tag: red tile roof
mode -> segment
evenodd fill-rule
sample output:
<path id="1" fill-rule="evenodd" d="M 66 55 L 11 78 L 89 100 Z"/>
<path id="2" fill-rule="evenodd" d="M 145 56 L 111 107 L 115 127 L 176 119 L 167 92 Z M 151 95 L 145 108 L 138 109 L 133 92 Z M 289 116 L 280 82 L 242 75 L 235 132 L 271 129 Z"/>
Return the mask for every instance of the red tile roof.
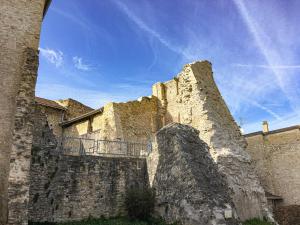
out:
<path id="1" fill-rule="evenodd" d="M 52 100 L 47 99 L 38 97 L 35 97 L 35 101 L 37 104 L 53 108 L 61 110 L 65 110 L 67 109 L 56 102 Z"/>

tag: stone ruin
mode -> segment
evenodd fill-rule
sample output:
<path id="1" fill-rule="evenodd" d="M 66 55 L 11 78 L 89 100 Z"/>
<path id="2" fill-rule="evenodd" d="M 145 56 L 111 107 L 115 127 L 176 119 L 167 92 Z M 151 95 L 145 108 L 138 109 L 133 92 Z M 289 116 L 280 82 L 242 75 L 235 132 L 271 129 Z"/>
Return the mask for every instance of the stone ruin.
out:
<path id="1" fill-rule="evenodd" d="M 135 187 L 154 186 L 157 196 L 156 214 L 169 222 L 179 221 L 185 224 L 238 224 L 238 221 L 256 217 L 273 219 L 268 208 L 264 192 L 252 168 L 250 158 L 245 151 L 246 143 L 219 92 L 213 79 L 211 65 L 207 60 L 186 65 L 181 73 L 169 82 L 153 84 L 153 96 L 144 97 L 137 101 L 122 103 L 110 103 L 102 108 L 79 115 L 59 123 L 61 131 L 58 130 L 58 121 L 53 119 L 53 113 L 37 106 L 35 112 L 30 183 L 29 220 L 38 222 L 45 221 L 56 222 L 82 219 L 90 216 L 95 217 L 104 216 L 108 217 L 125 214 L 124 201 L 126 190 Z M 129 143 L 137 139 L 146 140 L 150 137 L 153 143 L 153 152 L 147 157 L 134 157 L 127 155 L 117 156 L 115 150 L 97 155 L 93 149 L 93 154 L 62 154 L 62 146 L 56 145 L 61 138 L 59 134 L 83 139 L 87 138 L 114 140 Z M 76 107 L 70 110 L 76 113 Z M 84 110 L 80 104 L 79 109 Z"/>
<path id="2" fill-rule="evenodd" d="M 0 161 L 0 224 L 27 224 L 28 220 L 37 221 L 58 221 L 77 220 L 93 216 L 112 216 L 124 214 L 124 198 L 126 190 L 132 187 L 154 185 L 157 190 L 157 214 L 169 221 L 180 221 L 184 224 L 236 224 L 240 220 L 256 217 L 273 219 L 267 207 L 264 191 L 251 165 L 251 159 L 245 151 L 246 143 L 219 92 L 213 79 L 211 64 L 206 61 L 189 64 L 184 67 L 182 72 L 172 80 L 164 83 L 158 83 L 153 86 L 153 95 L 140 101 L 125 103 L 112 103 L 97 111 L 74 120 L 64 121 L 56 126 L 57 130 L 62 129 L 62 134 L 87 127 L 87 131 L 93 135 L 93 129 L 98 126 L 100 137 L 125 141 L 132 141 L 135 137 L 147 139 L 151 137 L 154 141 L 154 150 L 148 158 L 128 157 L 115 157 L 88 155 L 81 156 L 61 154 L 58 137 L 49 126 L 49 116 L 38 110 L 34 113 L 34 93 L 38 64 L 38 43 L 42 18 L 50 1 L 9 0 L 1 3 L 0 12 L 2 28 L 0 32 L 0 45 L 1 51 L 0 74 L 3 81 L 1 88 L 5 93 L 1 99 L 0 120 L 1 124 L 0 139 L 1 154 Z M 183 178 L 181 168 L 187 169 Z M 173 121 L 184 125 L 173 125 Z M 179 194 L 178 189 L 186 192 Z"/>
<path id="3" fill-rule="evenodd" d="M 150 182 L 156 191 L 156 213 L 168 222 L 173 223 L 178 221 L 184 224 L 194 225 L 203 224 L 211 225 L 216 224 L 222 224 L 235 225 L 239 224 L 237 218 L 234 205 L 230 196 L 228 187 L 225 179 L 218 171 L 217 167 L 209 153 L 209 147 L 199 137 L 199 131 L 189 126 L 176 123 L 171 123 L 161 129 L 156 136 L 156 145 L 148 160 L 148 168 L 152 169 Z"/>

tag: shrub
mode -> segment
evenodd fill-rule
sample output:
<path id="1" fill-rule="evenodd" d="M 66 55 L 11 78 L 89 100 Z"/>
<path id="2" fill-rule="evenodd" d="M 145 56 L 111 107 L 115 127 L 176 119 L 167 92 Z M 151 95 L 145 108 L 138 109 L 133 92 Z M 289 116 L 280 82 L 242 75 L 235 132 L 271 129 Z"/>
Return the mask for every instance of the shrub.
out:
<path id="1" fill-rule="evenodd" d="M 142 189 L 140 188 L 135 188 L 127 191 L 126 195 L 125 204 L 129 219 L 130 218 L 131 219 L 148 220 L 151 216 L 153 214 L 155 202 L 155 194 L 153 189 L 149 188 Z"/>
<path id="2" fill-rule="evenodd" d="M 244 222 L 243 225 L 273 225 L 272 223 L 265 221 L 259 220 L 261 219 L 253 218 L 255 219 L 251 219 Z"/>

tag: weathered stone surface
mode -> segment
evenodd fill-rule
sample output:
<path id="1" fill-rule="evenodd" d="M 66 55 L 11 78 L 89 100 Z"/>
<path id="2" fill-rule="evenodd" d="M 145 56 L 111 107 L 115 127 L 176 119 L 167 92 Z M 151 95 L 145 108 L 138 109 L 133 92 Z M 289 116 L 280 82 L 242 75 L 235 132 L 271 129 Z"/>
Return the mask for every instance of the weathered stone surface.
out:
<path id="1" fill-rule="evenodd" d="M 30 175 L 30 189 L 29 220 L 37 222 L 47 221 L 50 222 L 57 222 L 77 220 L 81 220 L 89 217 L 100 218 L 101 216 L 112 217 L 126 215 L 125 207 L 124 205 L 126 189 L 134 187 L 143 187 L 147 185 L 147 175 L 145 159 L 123 158 L 114 158 L 91 156 L 63 156 L 51 149 L 42 149 L 34 148 L 34 154 L 32 160 Z"/>
<path id="2" fill-rule="evenodd" d="M 199 135 L 202 140 L 207 143 L 210 148 L 210 152 L 213 158 L 218 165 L 220 172 L 226 176 L 228 184 L 232 191 L 231 195 L 235 204 L 239 217 L 243 220 L 255 217 L 268 217 L 272 221 L 272 216 L 268 208 L 263 188 L 260 184 L 259 180 L 251 165 L 251 159 L 245 150 L 246 148 L 246 142 L 228 109 L 214 81 L 211 64 L 207 60 L 186 65 L 178 76 L 172 80 L 164 83 L 155 84 L 153 88 L 153 94 L 158 97 L 161 103 L 160 107 L 160 111 L 163 116 L 163 123 L 178 122 L 190 125 L 200 131 Z"/>
<path id="3" fill-rule="evenodd" d="M 266 217 L 272 220 L 272 216 L 269 211 L 263 188 L 260 184 L 259 180 L 253 169 L 250 156 L 246 153 L 246 142 L 225 103 L 214 81 L 211 65 L 207 60 L 186 65 L 181 73 L 172 80 L 162 83 L 155 84 L 152 89 L 154 95 L 150 98 L 144 98 L 140 101 L 135 101 L 124 103 L 109 103 L 103 108 L 103 112 L 85 120 L 81 120 L 64 129 L 64 133 L 69 136 L 76 136 L 87 134 L 90 128 L 98 133 L 91 133 L 92 137 L 98 139 L 116 139 L 130 141 L 146 141 L 154 136 L 155 132 L 163 126 L 172 122 L 177 122 L 189 125 L 200 131 L 200 137 L 210 148 L 210 154 L 218 165 L 219 170 L 224 174 L 231 190 L 231 195 L 235 204 L 239 217 L 243 220 L 255 217 Z"/>
<path id="4" fill-rule="evenodd" d="M 25 55 L 22 70 L 20 87 L 16 101 L 15 127 L 13 135 L 13 143 L 10 158 L 10 171 L 9 176 L 8 199 L 8 207 L 9 211 L 8 216 L 8 224 L 27 224 L 27 213 L 29 194 L 29 173 L 32 142 L 32 136 L 33 122 L 32 118 L 34 110 L 34 93 L 38 64 L 38 54 L 36 50 L 28 48 L 24 54 Z"/>
<path id="5" fill-rule="evenodd" d="M 148 186 L 148 180 L 146 163 L 145 159 L 127 158 L 115 158 L 91 156 L 72 156 L 62 155 L 60 149 L 56 147 L 57 143 L 55 136 L 49 126 L 46 115 L 37 107 L 35 112 L 34 123 L 35 123 L 30 174 L 30 190 L 29 213 L 29 220 L 37 222 L 47 221 L 50 222 L 56 222 L 76 220 L 81 220 L 91 216 L 97 218 L 102 216 L 109 217 L 113 217 L 126 214 L 124 203 L 126 190 L 129 188 L 144 187 Z"/>
<path id="6" fill-rule="evenodd" d="M 85 119 L 81 119 L 64 128 L 64 136 L 81 136 L 85 135 L 91 138 L 99 139 L 118 140 L 123 140 L 133 142 L 146 142 L 153 137 L 153 135 L 157 130 L 158 117 L 157 116 L 157 107 L 158 103 L 156 97 L 149 98 L 144 96 L 142 99 L 136 101 L 132 101 L 124 103 L 109 103 L 103 107 L 103 111 Z"/>
<path id="7" fill-rule="evenodd" d="M 13 204 L 20 200 L 21 207 L 17 210 L 25 216 L 20 215 L 14 220 L 13 224 L 25 224 L 27 221 L 17 221 L 25 219 L 27 213 L 18 210 L 24 209 L 25 200 L 21 195 L 27 196 L 27 190 L 24 186 L 28 177 L 20 175 L 14 178 L 9 173 L 9 168 L 15 167 L 18 163 L 18 153 L 10 166 L 10 156 L 12 149 L 12 144 L 13 140 L 12 136 L 14 128 L 15 114 L 19 114 L 18 120 L 22 123 L 26 123 L 26 115 L 28 112 L 28 108 L 21 108 L 16 113 L 16 97 L 19 92 L 19 97 L 24 95 L 27 103 L 33 96 L 28 95 L 25 91 L 20 89 L 21 81 L 27 74 L 23 70 L 24 62 L 26 62 L 28 55 L 27 49 L 31 49 L 35 52 L 38 48 L 39 37 L 41 24 L 45 2 L 45 0 L 38 0 L 34 1 L 30 0 L 2 0 L 0 6 L 0 81 L 0 88 L 1 92 L 0 105 L 0 192 L 0 224 L 6 224 L 8 219 L 8 178 L 20 181 L 19 193 L 14 193 L 10 198 L 10 206 L 19 207 L 19 204 Z M 22 150 L 23 141 L 15 144 L 14 149 L 21 153 L 21 160 L 20 164 L 25 164 L 25 152 L 30 144 L 30 140 L 24 142 L 24 149 Z M 28 81 L 33 83 L 22 84 L 22 89 L 27 85 L 32 87 L 27 89 L 30 93 L 34 91 L 35 79 L 29 79 Z M 23 122 L 21 110 L 27 111 L 22 114 L 25 116 Z M 32 67 L 37 67 L 34 63 Z M 19 140 L 26 137 L 20 137 Z M 27 159 L 29 165 L 30 159 Z M 17 173 L 13 172 L 14 176 Z"/>
<path id="8" fill-rule="evenodd" d="M 281 196 L 284 199 L 276 204 L 286 205 L 300 205 L 300 131 L 300 126 L 293 126 L 295 127 L 286 128 L 265 133 L 261 132 L 257 132 L 253 134 L 246 135 L 246 139 L 248 144 L 247 151 L 251 156 L 255 165 L 255 169 L 265 190 L 275 195 Z"/>
<path id="9" fill-rule="evenodd" d="M 300 205 L 290 205 L 288 206 L 283 206 L 276 208 L 275 212 L 274 212 L 276 220 L 277 220 L 280 225 L 299 225 L 300 223 Z"/>
<path id="10" fill-rule="evenodd" d="M 230 196 L 228 187 L 225 179 L 218 171 L 218 167 L 210 156 L 208 146 L 199 137 L 199 131 L 189 126 L 175 123 L 171 123 L 160 130 L 156 136 L 157 145 L 151 154 L 148 163 L 149 173 L 153 180 L 151 182 L 156 191 L 156 206 L 157 214 L 169 222 L 179 222 L 185 225 L 209 225 L 226 224 L 231 225 L 238 224 L 237 220 L 233 218 L 235 214 L 235 210 Z M 225 218 L 225 215 L 232 218 Z"/>
<path id="11" fill-rule="evenodd" d="M 70 99 L 59 100 L 55 101 L 59 104 L 67 109 L 67 110 L 64 116 L 65 116 L 66 119 L 71 119 L 81 115 L 89 112 L 93 110 L 93 109 L 73 99 L 72 99 L 68 98 Z"/>

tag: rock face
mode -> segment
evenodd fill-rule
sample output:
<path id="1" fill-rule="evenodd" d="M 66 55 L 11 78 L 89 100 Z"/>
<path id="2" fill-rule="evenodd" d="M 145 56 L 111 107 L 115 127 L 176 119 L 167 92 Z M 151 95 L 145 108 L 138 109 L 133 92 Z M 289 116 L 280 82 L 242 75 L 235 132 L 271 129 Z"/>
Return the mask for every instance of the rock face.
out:
<path id="1" fill-rule="evenodd" d="M 148 161 L 148 167 L 152 185 L 156 191 L 157 214 L 163 218 L 168 222 L 179 222 L 185 225 L 209 225 L 226 224 L 231 225 L 238 224 L 238 221 L 234 218 L 235 214 L 235 210 L 229 193 L 229 189 L 223 176 L 219 173 L 216 165 L 210 155 L 208 147 L 199 137 L 199 132 L 195 129 L 189 126 L 175 123 L 171 123 L 163 128 L 158 132 L 156 137 L 157 145 L 151 154 Z"/>
<path id="2" fill-rule="evenodd" d="M 272 216 L 268 208 L 264 191 L 253 169 L 250 156 L 246 153 L 246 142 L 226 105 L 220 93 L 214 80 L 211 63 L 207 61 L 201 61 L 185 65 L 182 71 L 177 77 L 170 81 L 163 83 L 158 83 L 153 86 L 153 95 L 157 96 L 161 103 L 160 110 L 162 116 L 163 124 L 167 124 L 173 122 L 177 122 L 189 125 L 200 131 L 199 136 L 209 147 L 211 156 L 218 165 L 219 171 L 226 176 L 227 182 L 231 190 L 231 196 L 235 205 L 239 217 L 243 220 L 258 217 L 262 218 L 266 217 L 272 220 Z"/>

